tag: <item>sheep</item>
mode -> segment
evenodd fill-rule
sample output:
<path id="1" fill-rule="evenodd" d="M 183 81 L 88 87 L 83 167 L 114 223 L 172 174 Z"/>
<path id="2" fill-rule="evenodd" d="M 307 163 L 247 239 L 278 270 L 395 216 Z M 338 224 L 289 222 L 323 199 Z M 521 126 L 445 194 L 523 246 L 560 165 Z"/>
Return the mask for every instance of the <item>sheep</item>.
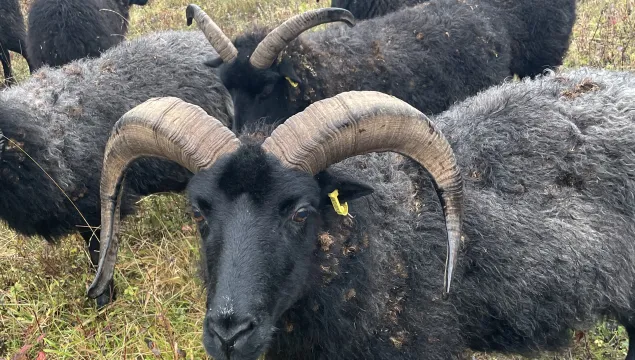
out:
<path id="1" fill-rule="evenodd" d="M 5 85 L 9 86 L 16 83 L 13 75 L 9 51 L 21 54 L 26 59 L 30 69 L 32 68 L 26 50 L 26 34 L 23 16 L 20 9 L 20 5 L 18 0 L 4 0 L 0 2 L 0 61 L 3 67 Z"/>
<path id="2" fill-rule="evenodd" d="M 426 114 L 441 112 L 455 102 L 503 80 L 509 75 L 510 53 L 510 41 L 500 16 L 492 16 L 498 9 L 487 5 L 477 7 L 455 0 L 436 0 L 360 23 L 349 29 L 340 23 L 321 31 L 307 33 L 288 43 L 280 40 L 296 38 L 300 32 L 319 24 L 338 21 L 352 27 L 355 21 L 349 11 L 341 9 L 323 8 L 296 15 L 271 32 L 259 27 L 240 35 L 232 43 L 197 5 L 189 5 L 186 12 L 188 24 L 194 19 L 213 44 L 220 56 L 206 63 L 213 68 L 220 67 L 221 79 L 232 95 L 235 106 L 235 114 L 232 128 L 237 134 L 256 120 L 275 124 L 302 110 L 311 103 L 348 90 L 375 90 L 391 94 L 411 104 Z M 281 59 L 276 61 L 281 51 Z"/>
<path id="3" fill-rule="evenodd" d="M 64 65 L 74 60 L 86 57 L 99 57 L 101 53 L 123 41 L 128 28 L 129 8 L 134 4 L 141 6 L 146 5 L 147 0 L 35 0 L 30 10 L 28 18 L 28 42 L 27 51 L 33 62 L 34 69 L 38 69 L 45 65 L 56 67 Z"/>
<path id="4" fill-rule="evenodd" d="M 502 84 L 483 91 L 431 119 L 396 97 L 370 91 L 348 92 L 315 103 L 277 127 L 268 138 L 265 133 L 235 134 L 194 105 L 169 97 L 150 100 L 126 113 L 117 123 L 106 146 L 102 176 L 102 215 L 100 271 L 111 273 L 117 249 L 117 200 L 125 161 L 149 154 L 174 160 L 195 173 L 186 190 L 201 239 L 202 270 L 207 288 L 206 316 L 203 322 L 203 342 L 207 352 L 217 360 L 254 360 L 263 353 L 266 359 L 457 359 L 466 348 L 534 356 L 539 351 L 562 349 L 571 339 L 570 329 L 585 329 L 606 315 L 624 324 L 631 338 L 627 359 L 634 359 L 635 257 L 635 83 L 634 73 L 582 68 Z M 88 294 L 104 287 L 108 278 L 97 274 Z M 130 129 L 148 128 L 147 134 Z"/>
<path id="5" fill-rule="evenodd" d="M 515 72 L 525 74 L 520 65 L 527 63 L 533 68 L 544 63 L 542 56 L 532 53 L 536 43 L 552 43 L 547 35 L 531 40 L 536 30 L 520 30 L 519 23 L 533 28 L 542 24 L 528 10 L 534 2 L 515 2 L 492 0 L 432 0 L 419 5 L 408 7 L 381 17 L 359 22 L 352 30 L 339 25 L 305 35 L 301 32 L 317 24 L 340 21 L 352 26 L 353 18 L 350 12 L 335 8 L 319 9 L 295 16 L 269 33 L 260 27 L 236 37 L 233 44 L 196 5 L 189 5 L 186 15 L 190 25 L 194 17 L 222 56 L 207 63 L 212 67 L 220 67 L 222 83 L 230 90 L 236 107 L 233 129 L 238 133 L 253 121 L 280 123 L 313 102 L 349 90 L 375 90 L 391 94 L 407 102 L 426 114 L 439 113 L 457 101 L 500 82 Z M 552 45 L 566 48 L 566 42 L 556 36 L 562 19 L 574 18 L 575 0 L 558 0 L 548 20 L 552 25 L 543 27 L 553 30 L 555 39 Z M 560 9 L 564 2 L 572 6 Z"/>
<path id="6" fill-rule="evenodd" d="M 512 41 L 511 45 L 512 61 L 510 69 L 512 74 L 521 77 L 533 77 L 548 69 L 553 69 L 561 65 L 570 43 L 572 31 L 576 16 L 576 5 L 575 0 L 541 0 L 500 2 L 500 0 L 483 0 L 480 2 L 497 5 L 503 7 L 506 13 L 504 20 Z M 349 10 L 357 20 L 368 19 L 384 15 L 404 7 L 426 2 L 430 0 L 333 0 L 331 6 Z"/>
<path id="7" fill-rule="evenodd" d="M 99 243 L 89 227 L 99 227 L 99 176 L 104 145 L 116 120 L 129 109 L 152 97 L 167 95 L 176 96 L 198 104 L 229 125 L 233 110 L 231 98 L 218 77 L 202 64 L 206 56 L 211 56 L 215 53 L 211 46 L 201 46 L 202 34 L 190 31 L 170 31 L 150 34 L 121 44 L 107 51 L 99 58 L 74 61 L 61 68 L 42 68 L 27 81 L 0 92 L 0 130 L 7 139 L 0 148 L 0 219 L 17 232 L 29 236 L 39 235 L 53 243 L 63 236 L 79 231 L 89 244 L 91 259 L 97 264 Z M 177 166 L 154 160 L 137 164 L 128 181 L 130 190 L 124 205 L 126 215 L 131 213 L 133 202 L 138 196 L 162 191 L 182 191 L 191 175 Z M 100 307 L 108 303 L 111 294 L 106 294 L 97 302 Z"/>

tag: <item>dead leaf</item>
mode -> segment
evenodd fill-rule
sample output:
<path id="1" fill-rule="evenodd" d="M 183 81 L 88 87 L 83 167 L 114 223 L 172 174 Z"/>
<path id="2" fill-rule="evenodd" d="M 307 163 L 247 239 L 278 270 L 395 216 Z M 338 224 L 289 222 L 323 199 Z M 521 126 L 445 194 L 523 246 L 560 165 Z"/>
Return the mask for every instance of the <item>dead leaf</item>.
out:
<path id="1" fill-rule="evenodd" d="M 26 353 L 34 346 L 32 345 L 24 345 L 12 358 L 12 360 L 28 360 L 28 358 L 26 355 Z"/>

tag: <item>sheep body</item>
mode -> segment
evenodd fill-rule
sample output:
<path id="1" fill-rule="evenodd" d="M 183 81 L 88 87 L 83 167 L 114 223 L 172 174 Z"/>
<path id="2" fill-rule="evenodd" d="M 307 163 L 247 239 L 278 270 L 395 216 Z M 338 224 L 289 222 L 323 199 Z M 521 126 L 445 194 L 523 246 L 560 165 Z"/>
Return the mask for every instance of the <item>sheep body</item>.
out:
<path id="1" fill-rule="evenodd" d="M 533 77 L 549 69 L 553 69 L 562 64 L 570 43 L 574 24 L 576 19 L 576 0 L 534 0 L 530 1 L 490 0 L 484 0 L 498 5 L 503 11 L 502 17 L 512 41 L 511 47 L 512 61 L 510 68 L 512 74 L 517 75 L 522 78 L 528 76 Z"/>
<path id="2" fill-rule="evenodd" d="M 515 1 L 483 0 L 484 4 L 489 3 L 501 7 L 504 11 L 503 18 L 512 41 L 511 46 L 512 56 L 511 73 L 522 77 L 538 75 L 548 68 L 554 68 L 561 65 L 569 45 L 576 14 L 576 7 L 575 0 L 547 0 Z M 350 10 L 357 19 L 367 19 L 385 15 L 406 6 L 412 6 L 430 0 L 333 0 L 331 6 Z"/>
<path id="3" fill-rule="evenodd" d="M 85 57 L 98 57 L 102 52 L 123 41 L 128 27 L 129 9 L 132 4 L 145 5 L 148 0 L 36 0 L 31 7 L 28 19 L 28 52 L 36 70 L 44 65 L 55 66 L 61 66 L 71 61 Z"/>
<path id="4" fill-rule="evenodd" d="M 9 51 L 18 53 L 25 57 L 30 67 L 30 63 L 26 51 L 26 34 L 24 20 L 20 8 L 19 0 L 4 0 L 0 2 L 0 61 L 3 67 L 5 82 L 7 85 L 15 83 L 13 76 Z"/>
<path id="5" fill-rule="evenodd" d="M 453 103 L 501 81 L 509 75 L 510 53 L 510 41 L 500 17 L 492 15 L 496 9 L 486 6 L 474 7 L 455 0 L 439 0 L 400 10 L 382 17 L 360 22 L 353 29 L 342 25 L 332 25 L 321 31 L 305 33 L 290 43 L 282 55 L 282 62 L 265 71 L 257 71 L 244 62 L 268 31 L 259 29 L 240 35 L 234 42 L 238 51 L 238 61 L 221 66 L 221 79 L 232 94 L 235 105 L 234 131 L 240 131 L 243 125 L 264 118 L 269 122 L 279 122 L 302 110 L 311 103 L 350 90 L 374 90 L 394 95 L 428 114 L 443 111 Z M 275 74 L 276 81 L 274 93 L 263 100 L 252 94 L 261 92 Z M 299 85 L 295 87 L 286 82 L 285 77 L 298 78 Z M 294 74 L 290 76 L 284 70 L 285 63 L 292 66 Z"/>
<path id="6" fill-rule="evenodd" d="M 562 349 L 571 339 L 570 329 L 586 329 L 605 316 L 617 319 L 629 329 L 633 329 L 635 262 L 634 226 L 635 207 L 635 74 L 583 68 L 495 86 L 433 118 L 435 128 L 444 134 L 452 146 L 465 180 L 464 238 L 449 300 L 441 299 L 447 238 L 443 213 L 428 173 L 400 155 L 389 153 L 370 154 L 347 159 L 328 169 L 337 179 L 350 178 L 373 187 L 374 195 L 348 202 L 353 219 L 336 215 L 330 204 L 320 204 L 319 235 L 304 242 L 304 231 L 289 239 L 279 236 L 279 226 L 272 227 L 266 211 L 275 199 L 286 205 L 286 197 L 296 195 L 299 177 L 256 149 L 261 137 L 213 167 L 194 176 L 189 189 L 191 202 L 207 217 L 200 224 L 206 282 L 208 286 L 208 318 L 215 314 L 215 301 L 229 297 L 236 319 L 247 313 L 265 319 L 284 309 L 273 327 L 256 328 L 253 335 L 269 339 L 265 329 L 277 329 L 267 343 L 266 359 L 446 359 L 459 357 L 466 348 L 532 355 L 540 351 Z M 326 191 L 315 183 L 301 194 Z M 247 360 L 256 358 L 239 353 L 231 358 Z M 304 246 L 311 246 L 314 256 L 305 254 Z M 248 338 L 240 349 L 252 350 Z M 250 135 L 244 134 L 243 143 L 249 144 Z M 206 348 L 219 348 L 208 341 Z M 220 205 L 223 212 L 213 212 Z"/>
<path id="7" fill-rule="evenodd" d="M 632 281 L 635 277 L 635 228 L 630 220 L 635 214 L 635 168 L 631 165 L 635 160 L 635 111 L 633 107 L 635 78 L 632 74 L 582 69 L 529 82 L 505 84 L 471 98 L 432 120 L 449 139 L 464 174 L 466 202 L 464 228 L 465 238 L 453 291 L 448 302 L 440 300 L 446 242 L 442 212 L 428 177 L 409 165 L 404 168 L 392 153 L 349 159 L 336 167 L 350 176 L 367 181 L 377 192 L 375 208 L 384 210 L 375 215 L 361 200 L 350 205 L 360 223 L 360 234 L 371 234 L 369 250 L 360 264 L 340 256 L 339 273 L 363 276 L 344 276 L 343 284 L 309 297 L 335 313 L 325 316 L 304 307 L 287 315 L 303 319 L 291 342 L 288 334 L 280 334 L 281 341 L 303 346 L 302 336 L 327 336 L 349 342 L 377 335 L 376 345 L 365 348 L 351 348 L 343 355 L 342 342 L 328 342 L 323 358 L 389 359 L 393 358 L 446 359 L 459 354 L 462 348 L 530 354 L 535 351 L 558 349 L 570 340 L 570 328 L 585 329 L 606 314 L 623 321 L 633 315 Z M 347 304 L 339 293 L 355 288 L 357 304 Z M 322 334 L 302 331 L 303 325 L 318 323 Z M 274 355 L 269 358 L 305 358 L 297 347 L 291 357 Z M 348 243 L 359 244 L 362 240 L 353 238 Z"/>
<path id="8" fill-rule="evenodd" d="M 87 240 L 90 235 L 86 222 L 91 226 L 100 226 L 99 185 L 104 147 L 113 125 L 123 113 L 149 98 L 170 94 L 191 101 L 228 125 L 232 115 L 231 99 L 218 77 L 202 64 L 205 58 L 216 54 L 210 46 L 200 46 L 206 40 L 201 33 L 189 31 L 170 31 L 151 34 L 119 45 L 107 51 L 99 58 L 74 61 L 61 68 L 43 68 L 27 81 L 0 93 L 0 131 L 14 142 L 6 142 L 5 150 L 0 152 L 0 217 L 13 229 L 25 235 L 40 235 L 50 241 L 79 230 Z M 161 191 L 181 191 L 191 176 L 187 170 L 167 162 L 151 159 L 136 162 L 125 186 L 129 189 L 124 206 L 124 213 L 130 213 L 136 196 Z M 59 189 L 58 184 L 73 201 L 81 215 Z M 98 250 L 98 242 L 92 241 L 91 251 Z M 20 146 L 34 161 L 30 160 L 16 145 Z M 93 262 L 97 262 L 98 254 L 92 252 Z"/>
<path id="9" fill-rule="evenodd" d="M 331 5 L 333 7 L 341 8 L 349 10 L 354 16 L 356 20 L 362 20 L 384 15 L 397 10 L 403 7 L 416 5 L 429 0 L 332 0 Z"/>

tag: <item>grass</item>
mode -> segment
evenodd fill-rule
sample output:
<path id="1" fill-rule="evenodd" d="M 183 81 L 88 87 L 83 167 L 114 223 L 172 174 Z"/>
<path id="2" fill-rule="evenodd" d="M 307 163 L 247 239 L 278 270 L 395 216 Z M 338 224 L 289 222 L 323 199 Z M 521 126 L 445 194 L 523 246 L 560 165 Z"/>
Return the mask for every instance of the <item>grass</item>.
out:
<path id="1" fill-rule="evenodd" d="M 94 274 L 80 236 L 70 236 L 57 245 L 49 245 L 41 239 L 21 237 L 0 224 L 0 360 L 53 359 L 206 359 L 201 343 L 201 322 L 204 312 L 204 295 L 198 276 L 198 242 L 193 222 L 187 212 L 183 195 L 157 194 L 140 200 L 139 213 L 124 222 L 118 263 L 115 275 L 119 290 L 119 300 L 99 313 L 85 296 L 85 292 Z M 574 35 L 565 66 L 574 67 L 587 65 L 618 69 L 635 69 L 635 16 L 633 12 L 635 0 L 581 0 Z M 318 6 L 326 6 L 325 0 L 318 4 L 313 0 L 202 0 L 198 2 L 230 36 L 254 22 L 275 24 L 293 14 Z M 627 339 L 624 329 L 607 321 L 589 332 L 574 334 L 574 347 L 558 354 L 544 354 L 542 359 L 623 359 L 627 350 Z M 150 0 L 149 6 L 132 10 L 129 38 L 157 30 L 186 28 L 184 14 L 187 0 Z M 14 62 L 18 81 L 28 78 L 27 66 L 21 57 L 15 55 Z M 475 353 L 467 356 L 479 360 L 507 360 L 519 358 Z"/>

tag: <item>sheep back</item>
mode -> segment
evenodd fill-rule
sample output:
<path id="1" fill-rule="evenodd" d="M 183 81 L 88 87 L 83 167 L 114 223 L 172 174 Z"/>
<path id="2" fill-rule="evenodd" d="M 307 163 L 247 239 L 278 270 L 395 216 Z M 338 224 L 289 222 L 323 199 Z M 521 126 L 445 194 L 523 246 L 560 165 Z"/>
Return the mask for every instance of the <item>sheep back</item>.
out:
<path id="1" fill-rule="evenodd" d="M 519 77 L 534 76 L 540 74 L 547 69 L 552 69 L 562 64 L 570 43 L 574 23 L 576 19 L 576 0 L 534 0 L 530 1 L 488 0 L 482 0 L 483 3 L 490 3 L 501 10 L 500 16 L 505 22 L 512 41 L 511 47 L 512 55 L 511 72 Z"/>
<path id="2" fill-rule="evenodd" d="M 27 235 L 37 234 L 52 238 L 69 233 L 86 224 L 72 205 L 57 187 L 58 184 L 75 203 L 92 226 L 99 224 L 99 184 L 104 147 L 114 124 L 125 112 L 152 97 L 175 96 L 202 107 L 208 113 L 228 125 L 233 113 L 232 100 L 216 74 L 202 64 L 205 59 L 216 54 L 201 33 L 190 31 L 170 31 L 151 34 L 119 45 L 105 52 L 101 58 L 75 61 L 61 68 L 44 67 L 27 81 L 0 93 L 0 130 L 24 149 L 43 169 L 14 148 L 4 150 L 0 166 L 0 217 L 11 227 Z M 134 196 L 161 191 L 178 191 L 184 188 L 190 176 L 189 172 L 175 165 L 155 159 L 144 159 L 135 164 L 128 176 L 127 186 L 131 198 L 125 202 L 123 212 L 130 213 Z M 57 184 L 53 183 L 44 172 L 48 173 Z"/>
<path id="3" fill-rule="evenodd" d="M 356 20 L 362 20 L 384 15 L 397 10 L 403 7 L 415 5 L 429 0 L 332 0 L 331 5 L 332 7 L 343 8 L 348 10 L 352 13 Z"/>
<path id="4" fill-rule="evenodd" d="M 294 60 L 294 68 L 306 87 L 301 95 L 297 89 L 295 96 L 303 96 L 300 100 L 312 102 L 350 90 L 375 90 L 393 95 L 407 102 L 425 113 L 439 113 L 451 105 L 484 88 L 498 83 L 508 76 L 510 59 L 509 39 L 502 23 L 488 17 L 486 9 L 471 7 L 453 0 L 439 0 L 404 9 L 370 21 L 359 22 L 353 29 L 337 24 L 324 30 L 303 35 L 286 50 L 285 55 Z"/>
<path id="5" fill-rule="evenodd" d="M 31 7 L 28 19 L 28 52 L 34 63 L 36 69 L 44 65 L 59 66 L 84 57 L 98 57 L 104 51 L 125 40 L 129 15 L 129 6 L 127 1 L 119 0 L 36 0 Z"/>

